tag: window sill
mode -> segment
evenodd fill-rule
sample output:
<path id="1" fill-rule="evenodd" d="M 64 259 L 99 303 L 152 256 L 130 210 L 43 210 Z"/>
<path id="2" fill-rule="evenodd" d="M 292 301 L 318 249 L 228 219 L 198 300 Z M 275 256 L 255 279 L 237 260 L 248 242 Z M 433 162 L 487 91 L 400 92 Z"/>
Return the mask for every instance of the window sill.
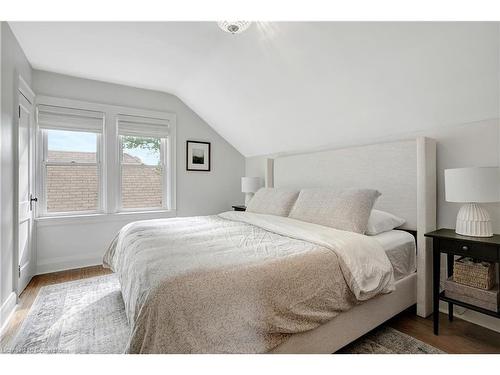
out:
<path id="1" fill-rule="evenodd" d="M 60 216 L 46 216 L 35 218 L 35 221 L 38 227 L 75 224 L 80 225 L 90 223 L 88 224 L 111 222 L 127 222 L 141 220 L 155 219 L 176 217 L 176 210 L 155 210 L 151 211 L 139 211 L 123 212 L 108 214 L 103 213 L 85 214 L 80 214 Z"/>

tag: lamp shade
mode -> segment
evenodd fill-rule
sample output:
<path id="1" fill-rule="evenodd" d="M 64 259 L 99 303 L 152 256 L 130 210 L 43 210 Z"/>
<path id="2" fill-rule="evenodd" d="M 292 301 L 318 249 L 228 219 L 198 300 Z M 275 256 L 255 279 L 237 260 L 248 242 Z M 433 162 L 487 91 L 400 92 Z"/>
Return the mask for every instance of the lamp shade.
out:
<path id="1" fill-rule="evenodd" d="M 242 177 L 241 182 L 241 191 L 244 193 L 254 193 L 258 191 L 263 185 L 262 180 L 260 177 Z"/>
<path id="2" fill-rule="evenodd" d="M 467 168 L 445 169 L 445 191 L 446 201 L 451 202 L 484 203 L 489 202 L 496 202 L 500 201 L 500 168 L 496 167 L 477 167 L 473 168 Z"/>

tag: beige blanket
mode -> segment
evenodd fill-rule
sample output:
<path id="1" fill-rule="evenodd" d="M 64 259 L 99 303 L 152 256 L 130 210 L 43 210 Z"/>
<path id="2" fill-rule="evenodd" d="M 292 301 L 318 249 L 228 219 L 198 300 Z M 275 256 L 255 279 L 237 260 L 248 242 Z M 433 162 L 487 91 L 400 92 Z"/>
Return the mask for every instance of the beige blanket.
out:
<path id="1" fill-rule="evenodd" d="M 269 215 L 230 212 L 215 216 L 195 217 L 142 221 L 129 224 L 122 229 L 106 253 L 103 262 L 118 274 L 131 331 L 127 352 L 134 353 L 264 353 L 278 345 L 291 334 L 316 328 L 360 301 L 381 293 L 391 292 L 394 285 L 391 265 L 380 245 L 369 237 Z"/>

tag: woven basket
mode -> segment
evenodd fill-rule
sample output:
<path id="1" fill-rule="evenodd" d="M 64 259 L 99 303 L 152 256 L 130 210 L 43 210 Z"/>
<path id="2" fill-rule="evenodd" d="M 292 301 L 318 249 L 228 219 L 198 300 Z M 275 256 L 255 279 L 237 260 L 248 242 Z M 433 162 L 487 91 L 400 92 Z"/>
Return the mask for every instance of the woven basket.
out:
<path id="1" fill-rule="evenodd" d="M 479 262 L 475 262 L 472 258 L 466 257 L 462 257 L 454 261 L 453 281 L 462 284 L 482 289 L 489 290 L 495 285 L 495 264 L 483 261 Z"/>

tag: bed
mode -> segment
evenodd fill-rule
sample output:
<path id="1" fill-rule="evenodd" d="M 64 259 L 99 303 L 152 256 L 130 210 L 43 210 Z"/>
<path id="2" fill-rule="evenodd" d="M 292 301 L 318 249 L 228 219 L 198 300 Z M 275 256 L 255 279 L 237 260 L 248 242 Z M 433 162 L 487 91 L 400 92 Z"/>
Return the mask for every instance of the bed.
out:
<path id="1" fill-rule="evenodd" d="M 416 231 L 416 239 L 406 231 L 394 231 L 375 236 L 368 236 L 272 215 L 230 212 L 214 216 L 143 221 L 129 224 L 122 229 L 105 256 L 104 262 L 118 274 L 132 334 L 126 350 L 130 353 L 332 353 L 415 303 L 419 315 L 425 316 L 430 313 L 430 267 L 429 244 L 422 235 L 435 227 L 435 143 L 426 137 L 412 140 L 278 157 L 267 162 L 266 185 L 284 188 L 370 186 L 383 193 L 376 206 L 403 217 L 407 222 L 401 229 Z"/>

